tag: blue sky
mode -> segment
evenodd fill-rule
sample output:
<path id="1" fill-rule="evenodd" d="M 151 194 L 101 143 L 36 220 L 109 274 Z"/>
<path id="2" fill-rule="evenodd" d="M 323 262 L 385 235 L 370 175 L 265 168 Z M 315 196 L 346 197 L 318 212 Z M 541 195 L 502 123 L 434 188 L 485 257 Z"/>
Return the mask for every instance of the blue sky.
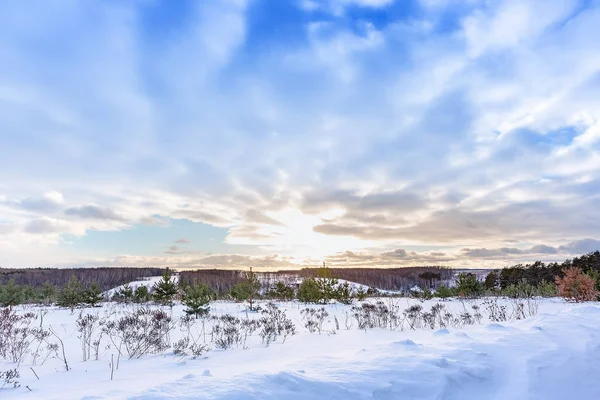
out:
<path id="1" fill-rule="evenodd" d="M 241 268 L 291 268 L 328 262 L 336 266 L 389 266 L 434 264 L 467 267 L 493 267 L 533 260 L 560 260 L 600 248 L 600 46 L 600 1 L 483 0 L 241 0 L 171 1 L 163 0 L 38 2 L 5 2 L 0 7 L 0 266 L 135 265 Z"/>

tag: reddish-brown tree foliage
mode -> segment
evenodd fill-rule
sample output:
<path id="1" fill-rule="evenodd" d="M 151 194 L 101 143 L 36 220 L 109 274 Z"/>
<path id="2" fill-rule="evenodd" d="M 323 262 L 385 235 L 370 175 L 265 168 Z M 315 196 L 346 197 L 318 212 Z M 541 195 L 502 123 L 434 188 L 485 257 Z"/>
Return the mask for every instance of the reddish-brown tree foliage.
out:
<path id="1" fill-rule="evenodd" d="M 583 273 L 580 268 L 573 267 L 563 269 L 564 277 L 555 277 L 555 281 L 558 288 L 559 295 L 568 300 L 572 300 L 577 302 L 586 301 L 594 301 L 597 299 L 598 293 L 595 289 L 595 282 L 593 278 Z"/>

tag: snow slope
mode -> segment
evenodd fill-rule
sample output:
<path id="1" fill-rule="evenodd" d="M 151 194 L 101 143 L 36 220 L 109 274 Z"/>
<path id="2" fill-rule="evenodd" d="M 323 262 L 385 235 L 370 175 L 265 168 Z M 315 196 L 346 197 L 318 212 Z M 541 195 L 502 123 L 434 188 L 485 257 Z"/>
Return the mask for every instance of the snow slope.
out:
<path id="1" fill-rule="evenodd" d="M 380 329 L 361 331 L 355 327 L 344 329 L 349 306 L 334 304 L 327 306 L 329 312 L 338 318 L 341 330 L 336 331 L 332 320 L 326 327 L 336 333 L 310 334 L 302 326 L 300 319 L 301 304 L 291 302 L 279 304 L 296 323 L 299 333 L 282 344 L 278 342 L 264 348 L 256 337 L 248 349 L 212 350 L 206 359 L 180 359 L 169 353 L 147 356 L 137 360 L 122 360 L 114 380 L 110 381 L 110 350 L 98 361 L 81 362 L 79 345 L 74 326 L 75 316 L 64 310 L 51 309 L 44 321 L 62 333 L 68 346 L 72 370 L 66 373 L 58 360 L 51 360 L 42 366 L 34 367 L 40 379 L 35 378 L 28 365 L 21 365 L 21 388 L 0 390 L 0 399 L 284 399 L 462 399 L 598 400 L 600 395 L 600 304 L 574 305 L 554 299 L 542 301 L 538 315 L 525 320 L 499 324 L 486 322 L 462 329 L 388 331 Z M 244 305 L 226 302 L 212 304 L 212 313 L 245 317 Z M 447 308 L 459 311 L 464 305 L 457 301 L 445 303 Z M 408 299 L 400 299 L 403 309 L 418 302 Z M 119 312 L 119 306 L 111 305 L 100 313 Z M 0 370 L 6 370 L 11 365 L 0 360 Z M 183 311 L 179 305 L 172 310 L 176 317 Z M 432 301 L 422 304 L 426 309 L 437 302 Z"/>
<path id="2" fill-rule="evenodd" d="M 119 286 L 106 291 L 104 293 L 107 298 L 110 298 L 122 288 L 128 285 L 134 290 L 141 286 L 146 286 L 150 291 L 156 283 L 162 280 L 162 276 L 152 276 L 150 277 L 145 277 L 140 280 L 130 282 L 130 283 Z M 173 274 L 172 278 L 175 283 L 179 283 L 179 274 Z"/>

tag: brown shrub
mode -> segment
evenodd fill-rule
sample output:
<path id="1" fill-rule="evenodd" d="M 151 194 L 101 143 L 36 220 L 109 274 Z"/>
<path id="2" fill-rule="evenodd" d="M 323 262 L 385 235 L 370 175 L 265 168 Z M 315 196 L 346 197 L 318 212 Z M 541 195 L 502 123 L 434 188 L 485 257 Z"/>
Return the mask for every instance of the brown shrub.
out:
<path id="1" fill-rule="evenodd" d="M 572 267 L 563 269 L 564 276 L 563 278 L 555 277 L 555 281 L 558 288 L 558 292 L 560 296 L 568 300 L 573 300 L 577 302 L 586 301 L 595 301 L 599 293 L 595 289 L 595 282 L 593 278 L 583 273 L 580 268 Z"/>

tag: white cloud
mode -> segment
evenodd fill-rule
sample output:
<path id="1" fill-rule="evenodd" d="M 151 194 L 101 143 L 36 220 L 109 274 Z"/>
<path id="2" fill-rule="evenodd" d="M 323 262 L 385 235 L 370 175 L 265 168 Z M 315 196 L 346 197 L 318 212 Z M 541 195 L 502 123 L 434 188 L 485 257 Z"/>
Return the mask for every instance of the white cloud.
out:
<path id="1" fill-rule="evenodd" d="M 478 10 L 472 15 L 464 19 L 464 31 L 470 57 L 478 57 L 489 51 L 496 51 L 510 49 L 524 45 L 531 45 L 532 41 L 536 40 L 543 32 L 554 24 L 561 22 L 572 15 L 578 5 L 578 1 L 574 0 L 546 3 L 541 8 L 539 2 L 535 0 L 508 0 L 508 1 L 492 3 L 489 9 Z"/>
<path id="2" fill-rule="evenodd" d="M 361 58 L 365 53 L 375 51 L 384 44 L 384 35 L 369 23 L 363 23 L 359 33 L 348 30 L 341 30 L 335 24 L 327 22 L 314 22 L 309 24 L 307 29 L 310 42 L 310 48 L 299 52 L 287 58 L 287 64 L 290 68 L 327 69 L 333 79 L 338 79 L 344 83 L 349 83 L 356 79 L 361 71 Z"/>
<path id="3" fill-rule="evenodd" d="M 387 24 L 344 14 L 348 7 L 385 8 L 393 3 L 385 0 L 351 0 L 340 2 L 303 1 L 305 10 L 334 12 L 326 18 L 317 12 L 304 15 L 311 21 L 304 37 L 288 42 L 283 37 L 257 44 L 246 1 L 197 2 L 184 20 L 161 38 L 146 38 L 139 4 L 67 3 L 51 7 L 40 1 L 34 12 L 12 4 L 0 18 L 0 141 L 7 154 L 0 159 L 3 181 L 0 192 L 0 249 L 11 249 L 11 260 L 19 260 L 24 250 L 38 244 L 50 257 L 70 257 L 53 247 L 65 234 L 80 236 L 92 230 L 119 230 L 138 224 L 165 226 L 171 218 L 183 218 L 228 229 L 226 243 L 296 257 L 324 257 L 347 251 L 377 255 L 410 245 L 450 245 L 444 256 L 406 250 L 406 262 L 473 262 L 460 251 L 464 248 L 498 251 L 504 239 L 513 238 L 529 243 L 519 251 L 544 243 L 555 249 L 586 237 L 595 237 L 600 158 L 597 151 L 600 115 L 599 87 L 600 53 L 595 39 L 600 33 L 600 11 L 593 5 L 581 10 L 576 2 L 507 1 L 458 4 L 452 0 L 423 0 L 423 13 Z M 443 26 L 442 14 L 451 7 L 460 16 L 452 27 Z M 566 247 L 555 254 L 536 249 L 545 256 L 559 257 L 582 247 Z M 507 257 L 532 257 L 539 253 L 527 252 Z"/>

